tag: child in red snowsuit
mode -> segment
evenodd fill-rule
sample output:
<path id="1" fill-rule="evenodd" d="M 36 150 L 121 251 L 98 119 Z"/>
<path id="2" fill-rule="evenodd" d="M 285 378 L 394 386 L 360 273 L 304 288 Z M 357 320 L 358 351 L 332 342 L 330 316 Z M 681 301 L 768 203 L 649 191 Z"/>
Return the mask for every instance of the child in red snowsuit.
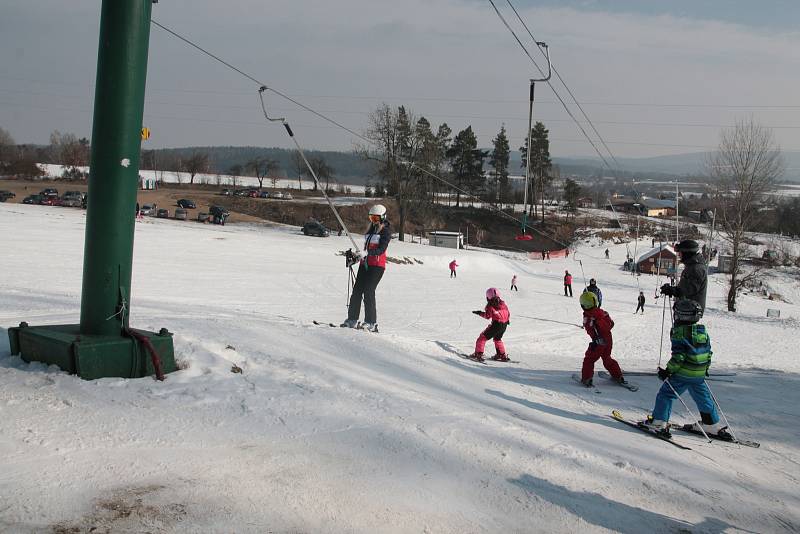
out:
<path id="1" fill-rule="evenodd" d="M 506 354 L 505 348 L 502 338 L 509 323 L 510 313 L 504 301 L 501 300 L 499 291 L 495 288 L 489 288 L 486 292 L 487 305 L 483 311 L 477 310 L 472 312 L 493 322 L 480 334 L 476 341 L 475 351 L 470 357 L 478 361 L 484 361 L 484 350 L 487 340 L 493 339 L 496 351 L 496 354 L 491 359 L 498 361 L 508 361 L 509 359 Z"/>
<path id="2" fill-rule="evenodd" d="M 625 383 L 622 371 L 617 361 L 611 357 L 611 353 L 613 345 L 613 337 L 611 331 L 615 324 L 608 313 L 599 307 L 597 297 L 594 293 L 587 291 L 580 296 L 580 303 L 583 310 L 583 327 L 592 340 L 589 344 L 583 361 L 581 378 L 584 385 L 592 385 L 592 379 L 594 372 L 594 363 L 601 358 L 603 365 L 615 381 Z"/>

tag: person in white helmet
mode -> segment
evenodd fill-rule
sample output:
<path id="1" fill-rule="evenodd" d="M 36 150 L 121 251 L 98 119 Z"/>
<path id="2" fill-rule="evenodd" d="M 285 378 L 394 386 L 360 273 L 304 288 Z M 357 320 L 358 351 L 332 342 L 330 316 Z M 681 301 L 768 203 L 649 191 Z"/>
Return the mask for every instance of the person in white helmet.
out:
<path id="1" fill-rule="evenodd" d="M 389 222 L 386 218 L 387 209 L 382 204 L 376 204 L 370 208 L 369 213 L 370 224 L 365 234 L 365 244 L 364 249 L 366 256 L 362 257 L 359 252 L 359 265 L 348 308 L 348 318 L 339 326 L 353 328 L 358 327 L 371 331 L 377 332 L 377 321 L 375 291 L 385 271 L 386 261 L 386 253 L 391 237 L 391 231 Z M 365 309 L 364 320 L 359 326 L 358 319 L 360 314 L 362 298 Z"/>

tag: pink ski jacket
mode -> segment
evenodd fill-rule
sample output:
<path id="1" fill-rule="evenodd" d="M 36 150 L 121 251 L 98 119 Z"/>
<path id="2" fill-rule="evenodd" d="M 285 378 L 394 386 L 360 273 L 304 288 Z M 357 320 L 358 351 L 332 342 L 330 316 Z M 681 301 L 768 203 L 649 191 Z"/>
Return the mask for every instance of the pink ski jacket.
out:
<path id="1" fill-rule="evenodd" d="M 495 306 L 491 304 L 487 304 L 483 313 L 479 315 L 490 320 L 502 323 L 508 323 L 510 319 L 510 313 L 504 301 L 500 300 L 498 304 Z"/>

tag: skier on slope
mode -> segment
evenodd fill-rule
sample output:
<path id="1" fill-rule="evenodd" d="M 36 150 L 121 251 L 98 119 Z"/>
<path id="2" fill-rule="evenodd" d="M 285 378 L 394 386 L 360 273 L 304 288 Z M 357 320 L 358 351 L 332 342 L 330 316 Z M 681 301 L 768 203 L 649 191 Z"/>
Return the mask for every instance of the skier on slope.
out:
<path id="1" fill-rule="evenodd" d="M 455 259 L 453 259 L 449 264 L 450 273 L 450 277 L 457 277 L 456 268 L 458 265 Z"/>
<path id="2" fill-rule="evenodd" d="M 472 313 L 491 320 L 491 324 L 485 329 L 482 332 L 476 340 L 475 351 L 469 358 L 482 362 L 484 360 L 484 350 L 487 340 L 493 339 L 496 351 L 496 354 L 490 359 L 498 361 L 509 361 L 502 338 L 509 323 L 510 313 L 504 301 L 501 300 L 499 291 L 495 288 L 489 288 L 486 292 L 486 297 L 487 303 L 484 310 L 475 310 Z"/>
<path id="3" fill-rule="evenodd" d="M 390 223 L 386 218 L 386 208 L 379 203 L 370 208 L 369 215 L 370 224 L 365 235 L 365 245 L 366 257 L 361 257 L 360 253 L 356 251 L 356 259 L 359 263 L 359 266 L 348 308 L 348 318 L 339 326 L 353 328 L 358 326 L 362 297 L 364 302 L 365 311 L 364 320 L 360 327 L 367 330 L 377 332 L 377 325 L 375 291 L 385 271 L 386 259 L 386 253 L 391 237 Z"/>
<path id="4" fill-rule="evenodd" d="M 706 302 L 707 280 L 706 265 L 698 243 L 693 240 L 683 240 L 674 247 L 680 255 L 680 260 L 685 266 L 677 286 L 673 286 L 665 283 L 660 289 L 661 294 L 678 299 L 688 299 L 697 302 L 701 308 L 701 318 L 704 311 Z"/>
<path id="5" fill-rule="evenodd" d="M 517 285 L 516 284 L 517 280 L 517 276 L 515 273 L 512 277 L 510 291 L 513 290 L 518 291 Z"/>
<path id="6" fill-rule="evenodd" d="M 565 273 L 563 280 L 564 286 L 564 296 L 573 297 L 572 288 L 572 276 L 567 269 Z"/>
<path id="7" fill-rule="evenodd" d="M 611 357 L 611 353 L 613 345 L 613 337 L 611 331 L 615 324 L 608 313 L 600 308 L 597 297 L 593 292 L 587 290 L 580 296 L 579 301 L 583 311 L 583 327 L 592 340 L 586 351 L 582 366 L 581 382 L 588 387 L 593 385 L 594 363 L 601 358 L 603 365 L 614 380 L 621 384 L 627 384 L 617 361 Z"/>
<path id="8" fill-rule="evenodd" d="M 602 306 L 602 293 L 598 286 L 597 286 L 595 278 L 590 278 L 589 284 L 585 290 L 591 292 L 596 295 L 598 302 L 597 306 L 600 307 Z"/>
<path id="9" fill-rule="evenodd" d="M 642 316 L 644 311 L 645 297 L 643 291 L 640 291 L 640 292 L 637 299 L 638 304 L 636 309 L 635 314 L 640 310 L 642 311 Z"/>
<path id="10" fill-rule="evenodd" d="M 715 404 L 705 380 L 710 366 L 712 353 L 709 336 L 704 325 L 697 323 L 702 316 L 702 309 L 699 303 L 685 298 L 677 301 L 673 307 L 674 325 L 670 332 L 672 357 L 667 364 L 666 369 L 658 368 L 658 377 L 665 381 L 657 394 L 651 420 L 643 422 L 649 427 L 666 436 L 670 435 L 668 422 L 670 418 L 672 402 L 687 389 L 697 405 L 702 420 L 693 425 L 694 430 L 699 431 L 701 427 L 709 435 L 713 434 L 725 438 L 730 438 L 727 427 L 720 422 Z"/>

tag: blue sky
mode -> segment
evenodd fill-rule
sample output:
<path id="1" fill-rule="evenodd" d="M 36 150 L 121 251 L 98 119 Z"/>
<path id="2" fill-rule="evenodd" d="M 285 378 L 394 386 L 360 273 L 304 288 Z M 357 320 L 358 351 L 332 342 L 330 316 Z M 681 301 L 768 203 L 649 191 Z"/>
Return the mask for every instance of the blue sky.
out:
<path id="1" fill-rule="evenodd" d="M 288 2 L 275 0 L 172 0 L 155 4 L 152 17 L 268 84 L 359 132 L 365 130 L 368 113 L 384 102 L 408 107 L 416 116 L 424 115 L 436 126 L 444 121 L 456 132 L 471 125 L 485 147 L 505 123 L 514 148 L 523 142 L 527 120 L 528 81 L 536 71 L 488 3 L 482 0 L 299 0 Z M 548 41 L 556 66 L 615 155 L 641 157 L 711 150 L 718 144 L 720 131 L 749 116 L 773 130 L 783 149 L 800 151 L 800 34 L 794 24 L 800 19 L 800 1 L 705 1 L 518 0 L 514 3 L 538 40 Z M 100 8 L 99 0 L 4 0 L 0 22 L 0 50 L 4 50 L 0 76 L 0 124 L 19 142 L 46 143 L 52 129 L 90 136 Z M 263 122 L 255 85 L 154 27 L 151 33 L 145 123 L 153 132 L 147 147 L 206 145 L 292 146 L 280 128 Z M 538 86 L 534 116 L 550 129 L 552 152 L 558 156 L 590 156 L 596 153 L 546 85 Z M 312 148 L 350 150 L 359 140 L 272 95 L 267 104 L 290 120 L 301 143 Z M 494 0 L 524 41 L 525 34 L 504 0 Z M 568 100 L 566 90 L 555 87 Z"/>

